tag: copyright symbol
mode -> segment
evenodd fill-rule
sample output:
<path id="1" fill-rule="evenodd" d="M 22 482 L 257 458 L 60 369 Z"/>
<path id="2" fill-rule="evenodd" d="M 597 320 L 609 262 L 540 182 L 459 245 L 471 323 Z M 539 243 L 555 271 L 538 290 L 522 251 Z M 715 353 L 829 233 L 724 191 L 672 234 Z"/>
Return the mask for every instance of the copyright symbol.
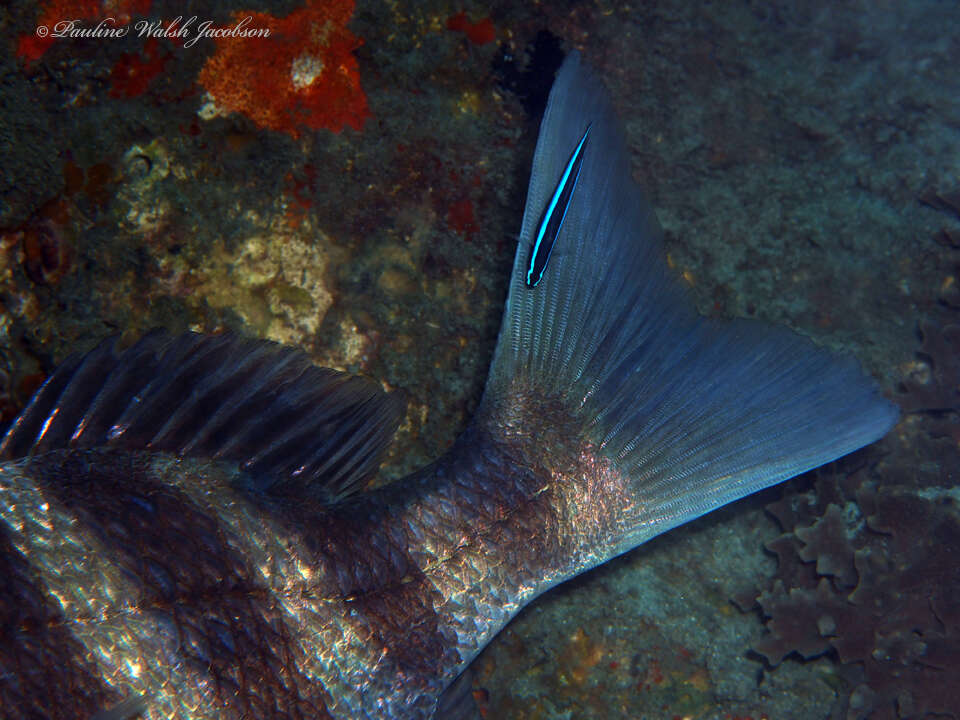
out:
<path id="1" fill-rule="evenodd" d="M 48 26 L 43 25 L 37 26 L 36 32 L 37 36 L 43 38 L 48 36 L 49 32 Z"/>

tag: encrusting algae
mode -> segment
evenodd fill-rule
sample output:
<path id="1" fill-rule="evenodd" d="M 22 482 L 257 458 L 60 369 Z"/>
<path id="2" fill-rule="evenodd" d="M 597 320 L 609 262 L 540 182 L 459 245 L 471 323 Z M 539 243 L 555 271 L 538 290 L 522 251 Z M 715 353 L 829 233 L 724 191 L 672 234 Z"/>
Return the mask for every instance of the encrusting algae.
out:
<path id="1" fill-rule="evenodd" d="M 206 89 L 213 105 L 204 111 L 208 116 L 224 111 L 238 112 L 247 116 L 259 127 L 288 133 L 297 138 L 303 129 L 340 131 L 347 126 L 359 131 L 370 112 L 359 79 L 358 63 L 352 52 L 363 43 L 346 26 L 354 10 L 354 0 L 310 0 L 304 7 L 283 18 L 263 13 L 236 13 L 236 20 L 250 18 L 247 28 L 269 30 L 269 37 L 260 37 L 252 44 L 247 38 L 227 36 L 215 39 L 216 49 L 198 76 L 198 83 Z"/>

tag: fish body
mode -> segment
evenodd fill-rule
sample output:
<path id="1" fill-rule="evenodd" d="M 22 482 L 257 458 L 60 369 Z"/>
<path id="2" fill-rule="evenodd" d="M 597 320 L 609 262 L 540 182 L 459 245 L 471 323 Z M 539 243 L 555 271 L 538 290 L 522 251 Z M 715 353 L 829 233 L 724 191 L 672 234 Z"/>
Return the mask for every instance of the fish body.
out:
<path id="1" fill-rule="evenodd" d="M 48 623 L 67 632 L 74 648 L 50 664 L 90 683 L 86 715 L 121 699 L 110 687 L 151 694 L 151 717 L 206 718 L 259 717 L 338 717 L 430 718 L 437 697 L 515 612 L 547 587 L 571 575 L 597 549 L 593 538 L 570 527 L 574 518 L 593 531 L 601 529 L 600 518 L 568 512 L 576 498 L 562 497 L 568 485 L 547 484 L 510 445 L 469 441 L 470 432 L 456 451 L 414 478 L 331 509 L 319 501 L 253 496 L 237 484 L 237 469 L 154 454 L 110 450 L 58 451 L 0 470 L 9 550 L 30 561 L 37 593 L 50 596 Z"/>
<path id="2" fill-rule="evenodd" d="M 151 334 L 122 352 L 111 342 L 63 363 L 12 427 L 0 448 L 0 574 L 10 579 L 0 591 L 0 702 L 3 718 L 126 718 L 142 711 L 148 718 L 382 718 L 414 720 L 465 718 L 475 712 L 463 681 L 470 662 L 519 609 L 549 588 L 684 522 L 865 445 L 887 432 L 898 413 L 851 360 L 838 359 L 790 332 L 744 321 L 721 323 L 698 317 L 661 260 L 655 221 L 633 186 L 623 141 L 603 88 L 573 54 L 561 69 L 543 122 L 501 332 L 481 406 L 464 433 L 443 457 L 414 475 L 376 490 L 364 490 L 400 417 L 398 402 L 371 383 L 314 367 L 297 351 L 235 337 Z M 550 263 L 537 259 L 536 236 L 562 204 L 561 222 L 549 223 L 550 242 L 564 247 Z"/>

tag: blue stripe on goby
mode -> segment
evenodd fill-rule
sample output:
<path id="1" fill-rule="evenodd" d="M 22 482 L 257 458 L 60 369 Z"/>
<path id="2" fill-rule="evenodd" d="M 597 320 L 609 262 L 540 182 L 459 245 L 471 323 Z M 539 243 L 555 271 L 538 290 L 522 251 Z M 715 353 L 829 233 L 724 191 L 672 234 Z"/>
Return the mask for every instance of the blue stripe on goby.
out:
<path id="1" fill-rule="evenodd" d="M 535 242 L 532 246 L 526 278 L 526 285 L 533 288 L 539 283 L 548 264 L 553 247 L 561 228 L 571 201 L 573 193 L 578 181 L 589 134 L 592 124 L 588 125 L 570 158 L 539 224 Z"/>

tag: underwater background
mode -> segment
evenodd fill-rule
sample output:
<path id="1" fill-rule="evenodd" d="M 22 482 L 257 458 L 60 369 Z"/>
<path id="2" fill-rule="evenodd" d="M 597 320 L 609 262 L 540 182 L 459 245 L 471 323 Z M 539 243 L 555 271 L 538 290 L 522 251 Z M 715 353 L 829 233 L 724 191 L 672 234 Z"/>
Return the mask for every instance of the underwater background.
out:
<path id="1" fill-rule="evenodd" d="M 539 120 L 556 69 L 567 51 L 578 48 L 608 86 L 625 126 L 635 173 L 661 221 L 669 261 L 705 315 L 754 317 L 788 326 L 839 352 L 852 353 L 904 412 L 896 430 L 874 446 L 697 520 L 547 594 L 523 612 L 477 660 L 474 694 L 485 717 L 548 720 L 567 718 L 960 718 L 960 96 L 960 5 L 952 2 L 574 2 L 532 3 L 320 1 L 15 0 L 0 9 L 0 409 L 6 425 L 60 360 L 116 333 L 132 339 L 150 329 L 230 331 L 300 346 L 319 364 L 372 376 L 407 399 L 406 415 L 384 470 L 396 478 L 435 459 L 451 444 L 479 403 L 503 308 Z M 93 35 L 54 38 L 58 22 Z M 235 28 L 237 37 L 203 37 L 203 29 Z M 241 34 L 270 28 L 270 37 Z"/>

